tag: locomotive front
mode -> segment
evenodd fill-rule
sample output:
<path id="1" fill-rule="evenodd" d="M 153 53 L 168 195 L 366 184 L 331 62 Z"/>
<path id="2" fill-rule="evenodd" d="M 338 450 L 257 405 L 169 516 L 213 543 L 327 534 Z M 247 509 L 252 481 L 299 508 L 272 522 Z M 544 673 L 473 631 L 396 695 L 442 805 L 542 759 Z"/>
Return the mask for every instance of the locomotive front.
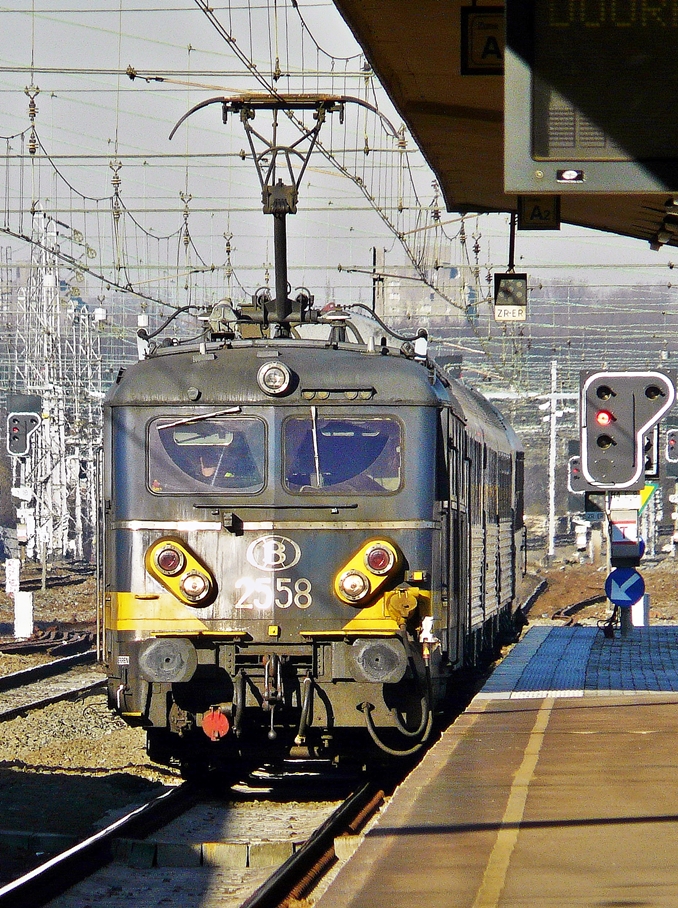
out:
<path id="1" fill-rule="evenodd" d="M 358 728 L 389 753 L 415 749 L 430 733 L 435 685 L 440 672 L 432 625 L 441 605 L 434 462 L 441 386 L 429 368 L 387 350 L 281 339 L 245 340 L 182 352 L 166 350 L 125 370 L 105 402 L 105 642 L 111 703 L 127 721 L 146 727 L 151 757 L 162 762 L 177 758 L 185 764 L 231 760 L 235 754 L 286 751 L 296 743 L 314 750 L 340 748 L 345 737 Z"/>

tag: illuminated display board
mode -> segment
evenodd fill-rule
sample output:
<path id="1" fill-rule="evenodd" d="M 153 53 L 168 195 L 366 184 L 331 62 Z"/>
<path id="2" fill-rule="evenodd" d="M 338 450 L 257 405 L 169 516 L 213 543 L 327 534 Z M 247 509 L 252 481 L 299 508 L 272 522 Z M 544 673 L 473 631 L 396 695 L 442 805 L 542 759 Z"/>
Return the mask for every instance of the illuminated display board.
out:
<path id="1" fill-rule="evenodd" d="M 678 116 L 675 109 L 678 96 L 678 0 L 507 0 L 507 39 L 505 89 L 506 138 L 505 173 L 506 190 L 520 192 L 554 191 L 631 192 L 678 191 Z"/>

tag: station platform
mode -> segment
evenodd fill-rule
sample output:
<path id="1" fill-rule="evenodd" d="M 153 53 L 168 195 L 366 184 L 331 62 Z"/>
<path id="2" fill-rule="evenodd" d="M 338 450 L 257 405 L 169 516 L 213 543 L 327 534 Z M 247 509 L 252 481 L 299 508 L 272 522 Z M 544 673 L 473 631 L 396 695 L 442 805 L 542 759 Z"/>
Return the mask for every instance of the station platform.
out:
<path id="1" fill-rule="evenodd" d="M 678 626 L 634 628 L 628 636 L 607 639 L 597 627 L 531 627 L 457 721 L 444 734 L 396 792 L 378 820 L 317 903 L 317 908 L 411 908 L 424 904 L 444 908 L 608 908 L 675 907 L 678 903 Z"/>

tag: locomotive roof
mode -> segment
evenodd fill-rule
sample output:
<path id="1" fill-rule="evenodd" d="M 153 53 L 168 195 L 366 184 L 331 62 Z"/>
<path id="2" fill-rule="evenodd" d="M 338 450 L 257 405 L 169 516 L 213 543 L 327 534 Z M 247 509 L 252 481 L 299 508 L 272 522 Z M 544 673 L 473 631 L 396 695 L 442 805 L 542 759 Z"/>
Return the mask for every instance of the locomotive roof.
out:
<path id="1" fill-rule="evenodd" d="M 457 381 L 451 381 L 451 393 L 455 396 L 463 411 L 469 433 L 479 441 L 484 441 L 497 450 L 508 452 L 522 450 L 522 444 L 515 432 L 498 409 L 477 391 Z"/>
<path id="2" fill-rule="evenodd" d="M 457 416 L 466 423 L 467 431 L 479 441 L 506 452 L 522 448 L 518 438 L 498 410 L 475 390 L 391 348 L 388 353 L 370 352 L 364 346 L 345 343 L 330 346 L 324 341 L 289 339 L 234 340 L 228 344 L 211 344 L 201 351 L 198 347 L 168 347 L 126 369 L 108 392 L 104 406 L 228 406 L 246 404 L 286 406 L 308 403 L 298 392 L 308 390 L 331 392 L 326 404 L 357 405 L 343 396 L 345 391 L 373 390 L 371 401 L 372 405 L 440 406 L 448 401 Z M 263 393 L 257 382 L 257 372 L 264 363 L 272 360 L 284 362 L 296 376 L 297 386 L 290 394 L 276 398 Z"/>
<path id="3" fill-rule="evenodd" d="M 344 391 L 374 389 L 373 403 L 383 404 L 394 403 L 421 406 L 438 406 L 445 395 L 444 387 L 433 371 L 392 349 L 385 355 L 378 349 L 374 354 L 355 344 L 340 344 L 333 346 L 319 341 L 277 340 L 236 340 L 227 345 L 209 345 L 203 353 L 197 349 L 171 348 L 128 367 L 107 394 L 106 406 L 210 405 L 265 403 L 271 405 L 288 405 L 299 401 L 299 391 L 310 390 Z M 257 382 L 257 372 L 264 363 L 271 360 L 283 362 L 292 370 L 297 382 L 296 391 L 274 399 L 262 391 Z"/>

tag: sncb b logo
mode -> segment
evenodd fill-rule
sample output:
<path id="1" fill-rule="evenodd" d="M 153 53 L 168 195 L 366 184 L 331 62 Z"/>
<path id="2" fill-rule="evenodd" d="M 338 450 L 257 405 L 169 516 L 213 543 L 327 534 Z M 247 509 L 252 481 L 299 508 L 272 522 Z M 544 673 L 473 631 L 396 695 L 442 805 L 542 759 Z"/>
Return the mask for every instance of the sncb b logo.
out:
<path id="1" fill-rule="evenodd" d="M 248 547 L 246 555 L 248 561 L 253 567 L 266 571 L 276 571 L 290 568 L 297 564 L 301 556 L 301 551 L 298 545 L 292 540 L 286 537 L 278 535 L 267 535 L 257 539 Z"/>

